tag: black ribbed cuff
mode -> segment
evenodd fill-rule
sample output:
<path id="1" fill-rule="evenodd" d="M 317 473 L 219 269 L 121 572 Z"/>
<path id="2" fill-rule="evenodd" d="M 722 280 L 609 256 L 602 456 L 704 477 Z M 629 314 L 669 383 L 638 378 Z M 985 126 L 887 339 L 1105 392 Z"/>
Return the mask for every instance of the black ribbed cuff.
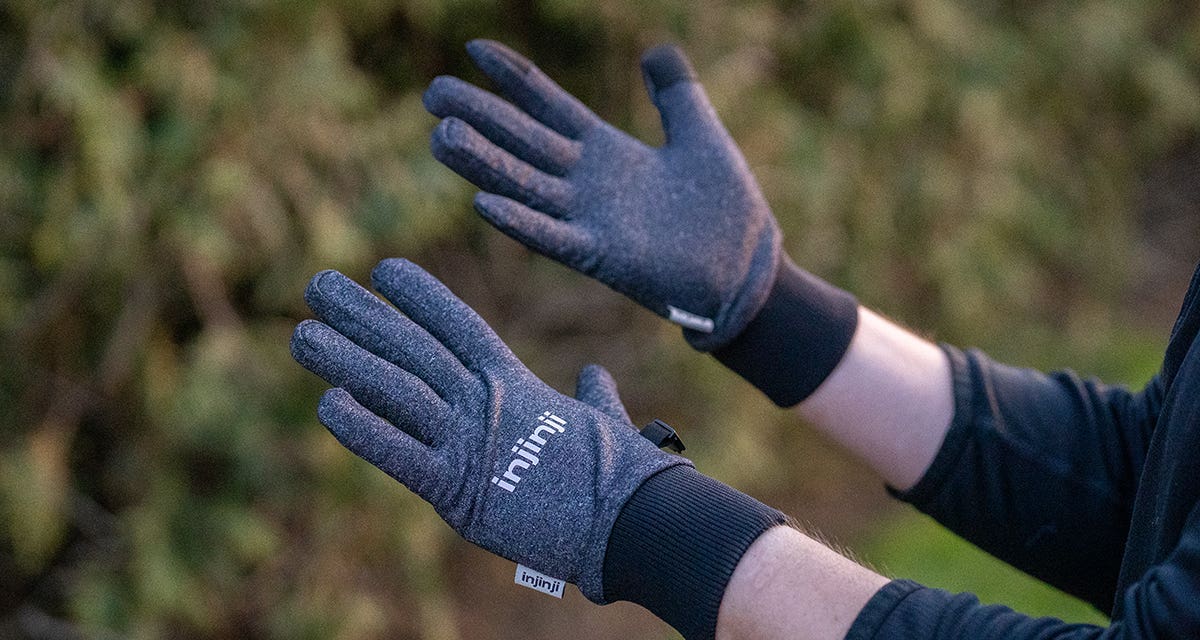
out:
<path id="1" fill-rule="evenodd" d="M 677 466 L 661 471 L 644 482 L 623 507 L 610 535 L 603 568 L 604 594 L 607 601 L 628 600 L 645 607 L 690 640 L 714 638 L 720 602 L 733 571 L 746 550 L 766 530 L 788 522 L 786 515 L 687 466 Z"/>
<path id="2" fill-rule="evenodd" d="M 857 302 L 853 295 L 826 282 L 798 267 L 782 253 L 775 282 L 765 304 L 748 326 L 729 344 L 712 352 L 716 358 L 759 389 L 779 406 L 789 407 L 807 398 L 832 372 L 846 351 L 857 327 Z"/>

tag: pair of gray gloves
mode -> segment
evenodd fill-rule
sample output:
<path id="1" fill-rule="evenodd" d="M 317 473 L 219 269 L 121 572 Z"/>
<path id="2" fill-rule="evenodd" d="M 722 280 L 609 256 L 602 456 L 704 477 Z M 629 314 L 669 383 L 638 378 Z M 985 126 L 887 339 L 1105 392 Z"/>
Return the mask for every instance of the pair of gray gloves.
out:
<path id="1" fill-rule="evenodd" d="M 581 370 L 574 399 L 554 391 L 527 369 L 478 315 L 431 275 L 404 259 L 390 259 L 376 266 L 371 284 L 391 305 L 335 271 L 315 275 L 305 297 L 319 321 L 303 321 L 294 332 L 291 349 L 297 361 L 335 386 L 319 402 L 318 417 L 343 445 L 423 497 L 464 539 L 578 588 L 597 604 L 627 599 L 646 606 L 689 638 L 712 638 L 723 591 L 741 555 L 763 531 L 787 521 L 783 514 L 699 473 L 683 457 L 660 450 L 633 427 L 607 371 L 593 364 Z M 721 124 L 683 53 L 673 46 L 654 47 L 642 59 L 646 86 L 662 116 L 666 145 L 652 148 L 605 123 L 523 57 L 492 41 L 472 41 L 466 49 L 507 100 L 453 77 L 437 77 L 425 93 L 425 106 L 442 120 L 432 135 L 432 151 L 439 160 L 481 188 L 474 206 L 492 225 L 536 251 L 595 278 L 680 325 L 692 346 L 712 353 L 784 407 L 810 394 L 837 364 L 855 329 L 856 301 L 794 266 L 782 252 L 779 229 L 741 154 Z"/>

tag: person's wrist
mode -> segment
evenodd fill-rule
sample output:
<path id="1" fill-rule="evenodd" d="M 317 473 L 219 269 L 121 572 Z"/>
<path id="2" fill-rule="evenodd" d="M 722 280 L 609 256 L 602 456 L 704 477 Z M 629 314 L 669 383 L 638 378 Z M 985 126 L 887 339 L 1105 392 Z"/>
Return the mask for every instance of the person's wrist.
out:
<path id="1" fill-rule="evenodd" d="M 603 570 L 604 592 L 606 601 L 627 600 L 643 606 L 675 628 L 688 640 L 714 638 L 720 603 L 731 576 L 743 554 L 760 535 L 773 527 L 789 523 L 787 517 L 781 512 L 696 471 L 693 467 L 677 466 L 662 471 L 647 479 L 624 505 L 615 523 L 607 545 Z"/>
<path id="2" fill-rule="evenodd" d="M 788 407 L 801 402 L 814 392 L 839 363 L 846 351 L 857 327 L 858 303 L 853 295 L 824 281 L 795 265 L 785 253 L 780 253 L 776 277 L 766 301 L 752 320 L 731 342 L 712 352 L 713 356 L 759 389 L 779 406 Z"/>

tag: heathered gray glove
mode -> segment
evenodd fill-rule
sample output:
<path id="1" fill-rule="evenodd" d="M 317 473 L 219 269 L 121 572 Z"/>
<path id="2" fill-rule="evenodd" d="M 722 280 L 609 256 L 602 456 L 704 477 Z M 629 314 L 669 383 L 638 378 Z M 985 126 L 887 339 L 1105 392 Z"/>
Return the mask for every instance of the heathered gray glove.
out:
<path id="1" fill-rule="evenodd" d="M 431 503 L 442 518 L 464 538 L 493 553 L 578 585 L 589 600 L 605 603 L 602 573 L 610 533 L 623 505 L 645 480 L 658 472 L 676 466 L 691 467 L 689 460 L 658 450 L 632 426 L 617 395 L 615 384 L 605 369 L 594 365 L 580 371 L 576 400 L 556 392 L 529 371 L 473 310 L 432 276 L 405 259 L 381 261 L 372 274 L 373 287 L 396 306 L 390 306 L 338 272 L 325 271 L 312 278 L 305 299 L 322 322 L 304 320 L 293 333 L 292 352 L 297 361 L 335 386 L 322 397 L 317 416 L 342 444 Z"/>
<path id="2" fill-rule="evenodd" d="M 677 47 L 663 46 L 647 51 L 641 63 L 649 95 L 661 113 L 667 144 L 653 149 L 603 121 L 524 58 L 495 41 L 475 40 L 467 45 L 468 53 L 511 103 L 454 77 L 436 78 L 423 97 L 427 110 L 443 119 L 432 136 L 433 156 L 484 190 L 474 199 L 477 211 L 499 229 L 533 249 L 597 279 L 684 327 L 687 341 L 702 351 L 716 350 L 738 336 L 764 305 L 776 276 L 781 250 L 779 229 L 741 153 L 720 122 L 689 63 Z"/>
<path id="3" fill-rule="evenodd" d="M 798 267 L 782 252 L 779 229 L 739 150 L 721 124 L 685 57 L 675 46 L 658 46 L 643 55 L 642 66 L 649 94 L 662 115 L 666 145 L 652 149 L 601 120 L 528 61 L 498 43 L 476 39 L 467 45 L 470 55 L 512 103 L 454 77 L 438 77 L 423 98 L 429 112 L 444 118 L 433 133 L 431 145 L 435 157 L 484 190 L 475 197 L 476 210 L 496 227 L 536 251 L 594 277 L 684 327 L 684 336 L 697 350 L 708 351 L 781 405 L 792 406 L 810 395 L 839 363 L 857 327 L 857 300 Z"/>

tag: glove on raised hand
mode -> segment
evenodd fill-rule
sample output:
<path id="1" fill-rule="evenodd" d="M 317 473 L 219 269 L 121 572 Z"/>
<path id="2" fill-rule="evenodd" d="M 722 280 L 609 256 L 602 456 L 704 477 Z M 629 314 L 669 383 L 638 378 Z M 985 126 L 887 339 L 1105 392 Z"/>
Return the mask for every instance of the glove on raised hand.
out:
<path id="1" fill-rule="evenodd" d="M 704 351 L 719 347 L 737 335 L 761 307 L 773 283 L 780 247 L 779 229 L 739 150 L 721 124 L 686 60 L 675 47 L 663 47 L 649 51 L 642 62 L 647 87 L 662 116 L 666 145 L 654 149 L 606 123 L 523 58 L 498 43 L 476 39 L 467 46 L 470 55 L 513 104 L 453 77 L 437 77 L 424 95 L 428 111 L 444 119 L 433 135 L 432 150 L 438 159 L 486 191 L 475 200 L 477 211 L 501 230 L 534 249 L 598 279 L 654 311 L 686 327 L 688 341 Z"/>
<path id="2" fill-rule="evenodd" d="M 711 352 L 782 405 L 794 404 L 814 390 L 838 362 L 854 331 L 857 305 L 853 298 L 795 267 L 781 250 L 780 230 L 738 148 L 720 122 L 689 62 L 676 46 L 662 46 L 649 50 L 642 58 L 643 77 L 652 100 L 661 113 L 666 144 L 653 149 L 603 121 L 526 59 L 495 41 L 475 40 L 466 47 L 475 62 L 511 103 L 452 76 L 436 77 L 424 95 L 426 109 L 443 119 L 432 135 L 431 149 L 436 158 L 483 190 L 475 199 L 476 210 L 493 225 L 530 248 L 597 279 L 684 327 L 685 338 L 697 349 Z M 768 318 L 751 328 L 752 321 L 764 315 Z M 735 344 L 749 330 L 751 338 Z"/>
<path id="3" fill-rule="evenodd" d="M 326 270 L 313 278 L 305 294 L 309 305 L 323 322 L 303 321 L 294 332 L 291 349 L 297 361 L 335 386 L 320 400 L 318 417 L 346 448 L 367 460 L 431 503 L 442 518 L 465 539 L 501 556 L 578 585 L 587 598 L 603 604 L 602 566 L 610 532 L 624 503 L 647 478 L 669 467 L 692 465 L 687 459 L 655 449 L 631 424 L 617 396 L 615 384 L 605 369 L 594 365 L 581 370 L 576 400 L 558 393 L 529 372 L 478 315 L 432 276 L 407 260 L 394 259 L 382 261 L 372 275 L 373 286 L 397 307 L 388 305 L 340 273 Z"/>

